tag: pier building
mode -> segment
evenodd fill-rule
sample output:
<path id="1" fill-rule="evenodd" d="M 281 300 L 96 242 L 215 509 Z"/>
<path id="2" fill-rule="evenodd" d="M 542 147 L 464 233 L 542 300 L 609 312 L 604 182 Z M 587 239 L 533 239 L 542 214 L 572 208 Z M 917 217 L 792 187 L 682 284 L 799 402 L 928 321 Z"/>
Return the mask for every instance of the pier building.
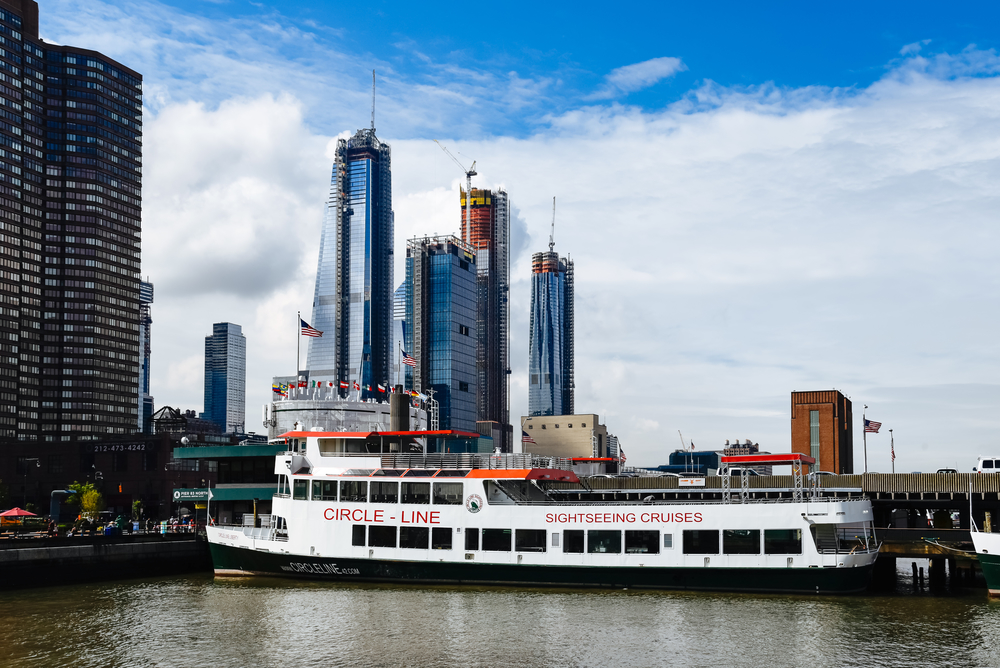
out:
<path id="1" fill-rule="evenodd" d="M 853 474 L 853 422 L 851 401 L 837 390 L 824 391 L 792 391 L 791 396 L 791 451 L 810 456 L 817 460 L 817 470 L 840 474 Z"/>

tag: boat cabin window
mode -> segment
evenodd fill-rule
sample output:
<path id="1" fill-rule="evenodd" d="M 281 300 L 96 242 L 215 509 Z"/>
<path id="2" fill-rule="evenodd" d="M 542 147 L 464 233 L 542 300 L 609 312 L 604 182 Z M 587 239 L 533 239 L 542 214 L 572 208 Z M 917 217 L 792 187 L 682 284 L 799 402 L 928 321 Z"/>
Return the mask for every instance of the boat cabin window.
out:
<path id="1" fill-rule="evenodd" d="M 308 493 L 309 481 L 307 480 L 293 479 L 293 499 L 303 500 L 308 498 Z"/>
<path id="2" fill-rule="evenodd" d="M 435 477 L 439 478 L 444 477 L 463 477 L 467 476 L 470 471 L 458 469 L 458 470 L 450 470 L 440 470 Z"/>
<path id="3" fill-rule="evenodd" d="M 588 530 L 588 553 L 621 553 L 622 549 L 621 535 L 621 531 L 613 530 Z"/>
<path id="4" fill-rule="evenodd" d="M 340 485 L 340 502 L 349 502 L 362 503 L 367 501 L 367 481 L 342 481 Z"/>
<path id="5" fill-rule="evenodd" d="M 482 549 L 485 551 L 511 551 L 511 540 L 512 529 L 482 529 Z"/>
<path id="6" fill-rule="evenodd" d="M 430 532 L 429 527 L 400 527 L 399 538 L 399 548 L 422 549 L 428 549 L 429 544 Z"/>
<path id="7" fill-rule="evenodd" d="M 760 554 L 760 530 L 723 530 L 723 553 L 728 554 Z"/>
<path id="8" fill-rule="evenodd" d="M 651 530 L 625 530 L 625 553 L 636 553 L 659 554 L 659 531 Z"/>
<path id="9" fill-rule="evenodd" d="M 479 533 L 477 528 L 467 528 L 465 534 L 465 550 L 479 550 Z"/>
<path id="10" fill-rule="evenodd" d="M 352 530 L 352 546 L 365 546 L 366 525 L 353 525 Z"/>
<path id="11" fill-rule="evenodd" d="M 528 551 L 533 552 L 546 552 L 546 530 L 515 529 L 515 551 L 522 552 Z"/>
<path id="12" fill-rule="evenodd" d="M 373 472 L 373 476 L 398 477 L 402 476 L 406 469 L 379 469 Z"/>
<path id="13" fill-rule="evenodd" d="M 719 554 L 719 530 L 683 530 L 683 554 Z"/>
<path id="14" fill-rule="evenodd" d="M 457 483 L 443 483 L 435 482 L 433 488 L 434 488 L 433 503 L 437 505 L 461 505 L 463 496 L 463 484 L 459 482 Z"/>
<path id="15" fill-rule="evenodd" d="M 563 531 L 564 543 L 563 553 L 584 553 L 585 542 L 583 530 L 567 530 Z"/>
<path id="16" fill-rule="evenodd" d="M 431 483 L 427 482 L 401 482 L 402 492 L 402 503 L 407 504 L 430 504 L 430 491 Z"/>
<path id="17" fill-rule="evenodd" d="M 433 469 L 411 469 L 403 473 L 404 477 L 432 477 L 437 471 Z"/>
<path id="18" fill-rule="evenodd" d="M 394 481 L 390 482 L 372 481 L 370 488 L 370 501 L 373 503 L 398 503 L 398 491 L 399 483 Z"/>
<path id="19" fill-rule="evenodd" d="M 433 527 L 431 537 L 431 549 L 438 549 L 451 550 L 453 534 L 452 528 L 446 527 Z"/>
<path id="20" fill-rule="evenodd" d="M 663 536 L 663 547 L 666 549 L 672 549 L 673 545 L 672 534 L 666 533 Z"/>
<path id="21" fill-rule="evenodd" d="M 371 547 L 396 547 L 396 526 L 369 525 L 368 530 L 368 545 Z"/>
<path id="22" fill-rule="evenodd" d="M 801 554 L 802 550 L 801 529 L 775 529 L 764 531 L 764 546 L 765 554 Z"/>
<path id="23" fill-rule="evenodd" d="M 337 481 L 330 481 L 314 480 L 312 483 L 312 500 L 323 500 L 336 501 L 338 488 Z"/>

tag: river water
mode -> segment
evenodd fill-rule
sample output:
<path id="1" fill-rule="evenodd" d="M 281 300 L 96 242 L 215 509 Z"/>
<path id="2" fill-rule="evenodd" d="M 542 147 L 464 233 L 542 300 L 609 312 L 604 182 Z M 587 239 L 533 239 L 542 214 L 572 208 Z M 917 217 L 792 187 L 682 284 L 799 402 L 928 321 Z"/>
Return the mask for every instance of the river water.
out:
<path id="1" fill-rule="evenodd" d="M 175 666 L 179 667 L 316 666 L 760 666 L 770 668 L 785 666 L 1000 666 L 1000 601 L 988 601 L 984 588 L 933 592 L 915 589 L 901 572 L 899 587 L 891 594 L 829 597 L 592 590 L 554 590 L 334 584 L 261 578 L 221 579 L 198 575 L 0 592 L 0 666 Z"/>

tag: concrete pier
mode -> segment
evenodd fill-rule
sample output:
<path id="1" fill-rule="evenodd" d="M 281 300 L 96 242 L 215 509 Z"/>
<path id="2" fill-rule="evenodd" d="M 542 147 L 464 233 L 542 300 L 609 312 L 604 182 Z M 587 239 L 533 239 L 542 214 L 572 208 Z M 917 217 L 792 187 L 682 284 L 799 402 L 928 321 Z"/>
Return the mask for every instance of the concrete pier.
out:
<path id="1" fill-rule="evenodd" d="M 179 535 L 167 536 L 150 535 L 116 538 L 99 536 L 91 538 L 59 538 L 7 541 L 0 548 L 0 571 L 5 575 L 0 580 L 0 589 L 13 589 L 111 579 L 158 576 L 191 572 L 211 572 L 211 565 L 206 539 L 193 535 Z"/>

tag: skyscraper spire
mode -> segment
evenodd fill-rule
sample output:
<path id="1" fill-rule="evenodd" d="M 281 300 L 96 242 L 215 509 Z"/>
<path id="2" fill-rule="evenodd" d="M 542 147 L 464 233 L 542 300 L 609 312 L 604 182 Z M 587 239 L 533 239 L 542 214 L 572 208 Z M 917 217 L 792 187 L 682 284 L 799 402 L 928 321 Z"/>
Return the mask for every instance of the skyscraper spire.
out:
<path id="1" fill-rule="evenodd" d="M 375 129 L 375 112 L 376 90 L 376 78 L 375 71 L 373 68 L 372 77 L 372 103 L 371 126 L 371 130 L 374 135 Z"/>
<path id="2" fill-rule="evenodd" d="M 556 197 L 553 195 L 552 219 L 550 235 L 549 244 L 549 251 L 554 253 L 554 233 L 555 219 L 556 201 Z"/>

